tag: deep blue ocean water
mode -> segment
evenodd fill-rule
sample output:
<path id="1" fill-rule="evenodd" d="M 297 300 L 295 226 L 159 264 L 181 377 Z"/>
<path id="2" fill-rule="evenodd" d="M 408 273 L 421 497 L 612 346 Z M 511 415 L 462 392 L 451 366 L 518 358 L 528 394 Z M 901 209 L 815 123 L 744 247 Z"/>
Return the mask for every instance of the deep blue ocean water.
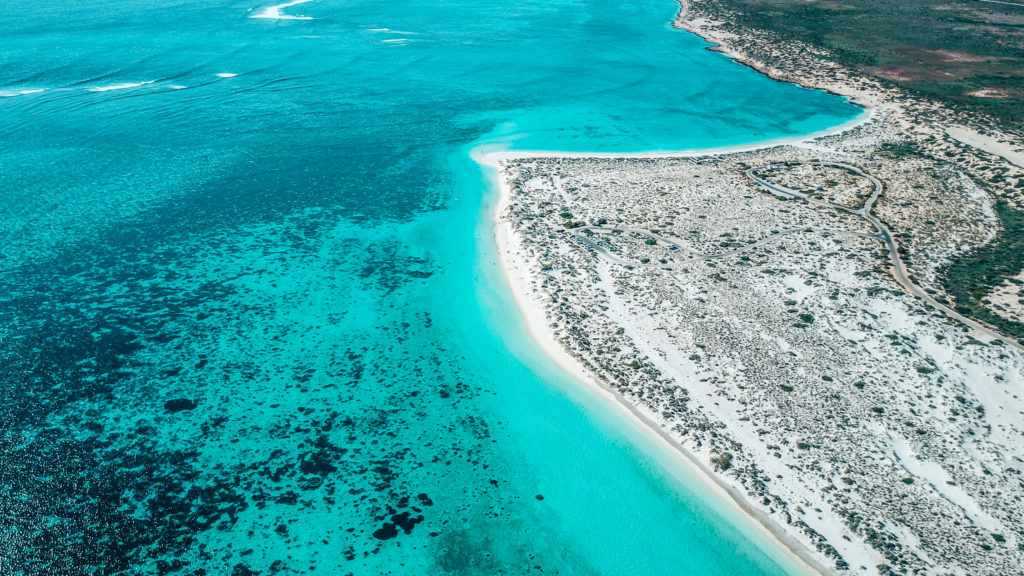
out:
<path id="1" fill-rule="evenodd" d="M 776 83 L 704 49 L 704 41 L 668 26 L 677 6 L 669 0 L 511 2 L 318 0 L 281 9 L 310 19 L 252 18 L 270 5 L 234 0 L 7 0 L 0 19 L 0 574 L 52 575 L 147 574 L 229 575 L 316 574 L 786 574 L 794 567 L 617 412 L 559 372 L 530 342 L 496 264 L 489 214 L 496 196 L 486 173 L 468 158 L 474 146 L 586 151 L 672 150 L 744 143 L 813 132 L 853 118 L 860 111 L 837 97 Z"/>

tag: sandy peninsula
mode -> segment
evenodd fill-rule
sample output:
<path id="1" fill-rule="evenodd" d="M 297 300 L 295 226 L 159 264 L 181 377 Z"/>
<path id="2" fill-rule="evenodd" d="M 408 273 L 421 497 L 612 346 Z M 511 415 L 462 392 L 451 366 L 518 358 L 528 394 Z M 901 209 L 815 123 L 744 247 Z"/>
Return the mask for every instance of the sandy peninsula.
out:
<path id="1" fill-rule="evenodd" d="M 720 45 L 718 49 L 777 78 L 846 95 L 871 112 L 859 122 L 832 133 L 752 148 L 652 155 L 518 154 L 480 157 L 497 169 L 501 199 L 495 214 L 496 238 L 509 283 L 536 339 L 563 368 L 618 402 L 708 476 L 712 484 L 816 572 L 880 574 L 1014 574 L 1024 563 L 1024 353 L 1020 343 L 981 319 L 961 316 L 943 287 L 942 274 L 948 264 L 1000 239 L 997 201 L 1021 207 L 1020 140 L 984 122 L 861 79 L 820 57 L 783 71 L 758 64 L 757 52 L 782 47 L 733 38 L 729 27 L 685 6 L 677 23 Z M 1017 284 L 1008 280 L 984 299 L 1000 317 L 1020 317 L 1024 308 Z"/>

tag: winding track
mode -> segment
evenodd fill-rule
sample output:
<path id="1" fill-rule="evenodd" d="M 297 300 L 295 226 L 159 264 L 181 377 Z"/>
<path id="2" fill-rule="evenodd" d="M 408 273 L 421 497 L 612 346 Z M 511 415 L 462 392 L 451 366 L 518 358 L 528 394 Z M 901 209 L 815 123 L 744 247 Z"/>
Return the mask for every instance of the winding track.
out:
<path id="1" fill-rule="evenodd" d="M 869 222 L 877 230 L 875 234 L 849 233 L 858 236 L 876 238 L 884 243 L 890 255 L 893 277 L 907 292 L 949 317 L 995 340 L 999 340 L 1020 351 L 1024 351 L 1024 345 L 975 320 L 966 317 L 936 300 L 923 289 L 912 282 L 889 228 L 872 214 L 871 210 L 885 187 L 880 180 L 855 166 L 833 162 L 812 162 L 811 165 L 828 166 L 843 169 L 869 180 L 874 188 L 872 194 L 856 209 L 812 197 L 806 194 L 772 182 L 757 175 L 758 170 L 775 167 L 771 165 L 751 168 L 744 172 L 754 183 L 772 193 L 783 197 L 801 199 L 809 204 L 858 216 Z M 597 226 L 585 226 L 571 230 L 575 237 L 585 246 L 606 260 L 623 266 L 655 268 L 666 266 L 660 263 L 634 263 L 620 257 L 587 236 L 586 230 L 592 234 L 603 235 L 618 231 L 650 237 L 664 244 L 675 244 L 679 249 L 693 255 L 688 259 L 671 263 L 676 266 L 735 255 L 760 245 L 775 241 L 780 237 L 795 232 L 808 230 L 808 227 L 792 228 L 780 231 L 756 242 L 735 249 L 713 254 L 700 253 L 686 247 L 686 242 L 674 237 L 657 234 L 643 228 L 623 227 L 608 228 Z M 826 231 L 812 227 L 811 230 Z"/>
<path id="2" fill-rule="evenodd" d="M 1024 346 L 1012 339 L 1004 336 L 988 326 L 966 317 L 947 306 L 938 302 L 924 290 L 910 280 L 906 266 L 900 256 L 896 244 L 888 227 L 874 216 L 871 212 L 872 207 L 884 188 L 880 180 L 856 167 L 848 164 L 828 162 L 812 162 L 811 165 L 829 166 L 847 170 L 868 180 L 874 185 L 874 191 L 866 201 L 858 208 L 854 209 L 830 202 L 812 198 L 805 194 L 774 183 L 757 175 L 756 171 L 762 167 L 750 168 L 744 173 L 757 184 L 771 192 L 786 197 L 803 199 L 810 204 L 833 209 L 859 216 L 871 223 L 878 232 L 875 236 L 885 244 L 889 251 L 893 275 L 897 282 L 908 292 L 949 317 L 960 322 L 993 339 L 999 340 L 1023 352 Z"/>

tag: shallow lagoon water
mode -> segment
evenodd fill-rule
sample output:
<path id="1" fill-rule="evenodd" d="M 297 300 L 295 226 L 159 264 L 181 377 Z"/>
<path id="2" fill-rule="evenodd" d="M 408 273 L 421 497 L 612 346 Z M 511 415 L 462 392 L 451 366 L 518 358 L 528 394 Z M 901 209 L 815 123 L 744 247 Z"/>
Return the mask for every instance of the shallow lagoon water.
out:
<path id="1" fill-rule="evenodd" d="M 496 196 L 485 172 L 468 157 L 473 147 L 614 152 L 700 148 L 747 143 L 814 132 L 849 120 L 860 112 L 839 98 L 771 81 L 706 50 L 702 40 L 668 27 L 676 5 L 666 0 L 513 3 L 313 1 L 281 9 L 309 20 L 256 18 L 270 3 L 16 0 L 5 8 L 0 74 L 0 285 L 0 454 L 0 572 L 7 574 L 455 574 L 540 573 L 786 574 L 794 569 L 628 421 L 549 363 L 530 342 L 497 266 L 488 216 Z"/>

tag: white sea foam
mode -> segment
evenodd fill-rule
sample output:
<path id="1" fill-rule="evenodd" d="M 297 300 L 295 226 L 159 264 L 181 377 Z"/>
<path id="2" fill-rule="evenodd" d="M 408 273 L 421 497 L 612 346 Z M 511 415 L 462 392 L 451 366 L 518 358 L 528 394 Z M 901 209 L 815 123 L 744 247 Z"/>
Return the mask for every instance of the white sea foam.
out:
<path id="1" fill-rule="evenodd" d="M 171 85 L 169 86 L 171 89 L 178 90 L 184 89 L 188 88 L 188 86 L 182 85 Z"/>
<path id="2" fill-rule="evenodd" d="M 239 74 L 233 73 L 221 72 L 223 73 L 218 73 L 215 75 L 221 78 L 229 78 L 237 76 Z"/>
<path id="3" fill-rule="evenodd" d="M 0 97 L 4 98 L 30 94 L 39 93 L 44 91 L 44 89 L 23 89 L 19 90 L 0 90 Z"/>
<path id="4" fill-rule="evenodd" d="M 154 83 L 156 81 L 142 81 L 144 82 L 129 83 L 125 83 L 106 86 L 100 86 L 89 88 L 89 91 L 94 92 L 103 92 L 115 90 L 128 89 Z"/>
<path id="5" fill-rule="evenodd" d="M 257 13 L 251 16 L 252 18 L 271 19 L 298 20 L 313 20 L 313 17 L 305 16 L 282 14 L 281 10 L 292 6 L 312 1 L 313 0 L 291 0 L 293 1 L 268 7 Z"/>
<path id="6" fill-rule="evenodd" d="M 367 30 L 371 32 L 387 33 L 391 34 L 414 35 L 418 35 L 421 33 L 409 31 L 393 30 L 389 28 L 371 28 Z"/>

